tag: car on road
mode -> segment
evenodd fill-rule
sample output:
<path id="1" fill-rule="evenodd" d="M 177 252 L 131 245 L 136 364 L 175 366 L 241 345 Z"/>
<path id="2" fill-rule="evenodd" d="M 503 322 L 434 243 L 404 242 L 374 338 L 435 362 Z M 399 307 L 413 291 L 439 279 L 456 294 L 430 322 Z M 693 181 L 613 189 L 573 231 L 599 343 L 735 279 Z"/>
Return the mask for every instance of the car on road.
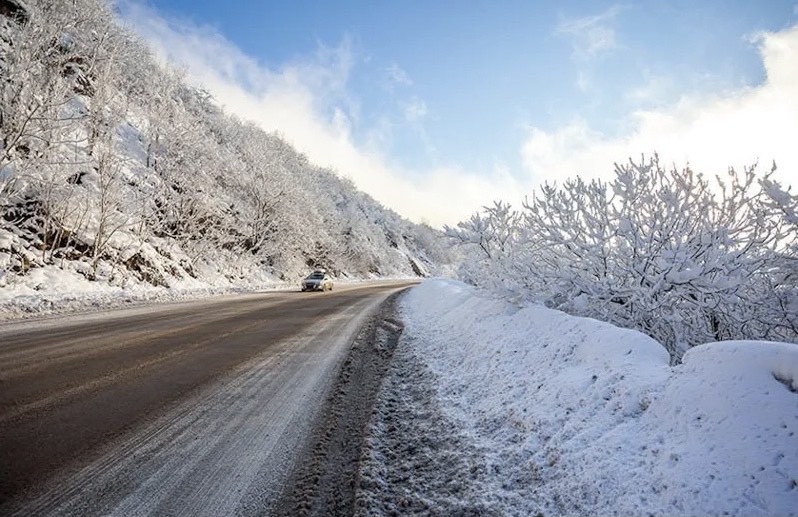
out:
<path id="1" fill-rule="evenodd" d="M 333 289 L 333 280 L 325 270 L 321 269 L 314 271 L 303 280 L 301 284 L 301 291 L 314 291 L 318 290 L 325 291 Z"/>

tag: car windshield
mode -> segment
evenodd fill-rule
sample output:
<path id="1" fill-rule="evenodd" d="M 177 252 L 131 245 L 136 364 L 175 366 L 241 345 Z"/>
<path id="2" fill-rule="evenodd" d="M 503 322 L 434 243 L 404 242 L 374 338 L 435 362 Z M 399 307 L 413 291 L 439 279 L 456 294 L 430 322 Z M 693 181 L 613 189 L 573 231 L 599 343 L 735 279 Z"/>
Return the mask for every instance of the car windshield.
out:
<path id="1" fill-rule="evenodd" d="M 311 279 L 321 279 L 324 277 L 324 273 L 320 272 L 314 272 L 308 277 Z"/>

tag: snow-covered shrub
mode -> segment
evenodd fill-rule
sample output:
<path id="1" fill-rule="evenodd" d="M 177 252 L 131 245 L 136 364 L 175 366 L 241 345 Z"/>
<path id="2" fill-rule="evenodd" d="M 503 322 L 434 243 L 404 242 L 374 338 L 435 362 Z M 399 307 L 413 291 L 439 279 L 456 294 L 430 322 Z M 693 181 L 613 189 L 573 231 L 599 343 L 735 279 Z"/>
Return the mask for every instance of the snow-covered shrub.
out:
<path id="1" fill-rule="evenodd" d="M 459 223 L 457 228 L 445 227 L 445 234 L 466 250 L 467 255 L 460 263 L 458 274 L 464 281 L 506 294 L 514 294 L 522 297 L 533 289 L 536 282 L 537 269 L 526 268 L 527 261 L 522 257 L 526 252 L 521 242 L 522 231 L 520 214 L 505 202 L 495 202 L 492 206 L 484 207 L 483 212 L 472 215 L 469 220 Z"/>
<path id="2" fill-rule="evenodd" d="M 546 185 L 518 212 L 499 202 L 454 228 L 448 228 L 446 233 L 472 250 L 462 267 L 466 279 L 478 285 L 539 299 L 551 307 L 644 331 L 666 345 L 676 361 L 688 347 L 705 342 L 732 339 L 798 340 L 798 197 L 751 166 L 740 173 L 732 170 L 711 180 L 689 169 L 663 168 L 656 155 L 647 161 L 616 165 L 615 177 L 611 182 L 570 180 L 561 185 Z"/>

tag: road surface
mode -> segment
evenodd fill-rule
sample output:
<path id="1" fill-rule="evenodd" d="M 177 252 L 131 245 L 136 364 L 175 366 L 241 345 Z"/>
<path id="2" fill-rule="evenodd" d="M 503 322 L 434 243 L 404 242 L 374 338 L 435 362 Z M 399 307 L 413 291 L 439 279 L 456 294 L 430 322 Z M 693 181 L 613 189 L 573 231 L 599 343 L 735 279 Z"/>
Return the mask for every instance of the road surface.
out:
<path id="1" fill-rule="evenodd" d="M 51 320 L 0 325 L 0 514 L 117 515 L 250 515 L 266 513 L 295 464 L 296 455 L 358 329 L 382 301 L 409 283 L 387 283 L 339 288 L 329 293 L 276 292 Z"/>

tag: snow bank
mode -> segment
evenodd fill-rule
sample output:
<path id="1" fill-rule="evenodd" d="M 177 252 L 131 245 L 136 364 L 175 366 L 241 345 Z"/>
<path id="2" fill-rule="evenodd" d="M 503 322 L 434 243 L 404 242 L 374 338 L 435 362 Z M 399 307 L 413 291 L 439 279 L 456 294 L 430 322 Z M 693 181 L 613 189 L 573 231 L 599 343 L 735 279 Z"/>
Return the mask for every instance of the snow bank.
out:
<path id="1" fill-rule="evenodd" d="M 688 351 L 681 366 L 669 367 L 669 355 L 659 343 L 638 332 L 536 306 L 518 307 L 483 297 L 463 283 L 433 279 L 412 290 L 401 304 L 407 346 L 418 348 L 439 380 L 439 394 L 452 418 L 460 422 L 484 452 L 489 472 L 496 472 L 493 489 L 501 500 L 513 501 L 518 514 L 723 515 L 798 515 L 798 346 L 771 342 L 727 342 L 704 345 Z"/>
<path id="2" fill-rule="evenodd" d="M 169 287 L 155 287 L 145 282 L 127 277 L 122 286 L 106 281 L 90 281 L 74 267 L 81 263 L 73 263 L 66 269 L 50 265 L 32 269 L 26 276 L 14 276 L 4 283 L 0 267 L 0 322 L 38 316 L 109 309 L 156 302 L 171 302 L 204 298 L 210 296 L 253 291 L 294 288 L 294 284 L 272 281 L 264 277 L 233 283 L 217 277 L 215 283 L 203 282 L 189 278 L 175 282 Z"/>

